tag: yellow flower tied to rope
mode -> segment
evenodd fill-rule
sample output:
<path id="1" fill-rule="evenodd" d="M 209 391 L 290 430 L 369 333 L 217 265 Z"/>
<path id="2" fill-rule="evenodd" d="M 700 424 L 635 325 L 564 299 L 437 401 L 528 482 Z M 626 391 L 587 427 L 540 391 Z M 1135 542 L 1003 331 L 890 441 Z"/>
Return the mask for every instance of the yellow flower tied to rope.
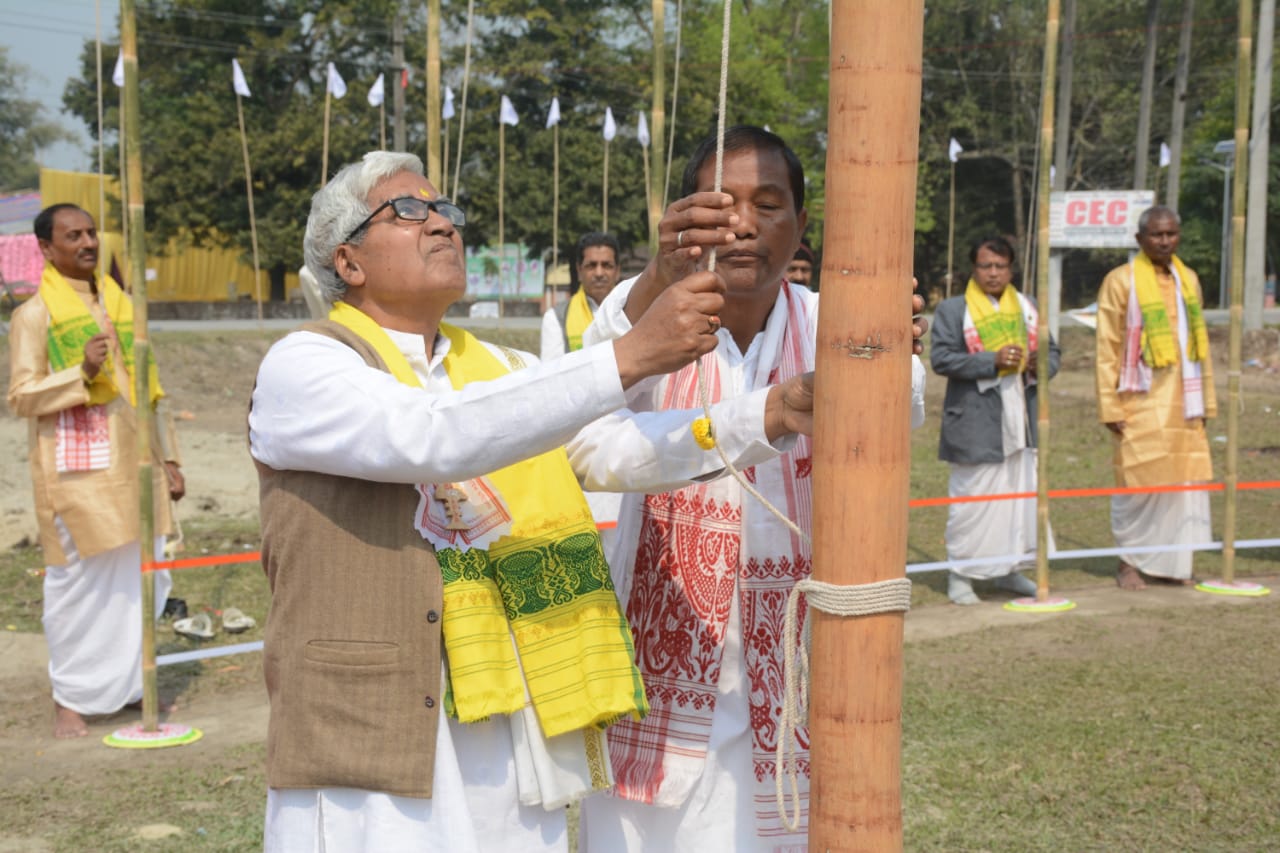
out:
<path id="1" fill-rule="evenodd" d="M 591 726 L 604 726 L 624 716 L 641 717 L 649 711 L 642 680 L 636 667 L 630 629 L 616 598 L 596 526 L 562 447 L 489 474 L 485 478 L 500 494 L 512 517 L 510 533 L 485 549 L 436 549 L 444 583 L 444 640 L 449 665 L 451 712 L 464 723 L 516 712 L 524 705 L 526 686 L 546 738 Z M 439 332 L 451 341 L 443 364 L 454 388 L 500 377 L 511 371 L 465 330 L 442 324 Z M 369 342 L 401 383 L 421 387 L 404 357 L 381 328 L 361 311 L 339 302 L 328 316 Z"/>
<path id="2" fill-rule="evenodd" d="M 1029 350 L 1027 330 L 1017 293 L 1011 284 L 1006 286 L 997 305 L 993 306 L 989 295 L 971 278 L 965 292 L 965 302 L 985 351 L 996 352 L 1005 346 L 1014 345 L 1020 348 L 1022 357 L 1017 365 L 999 369 L 998 375 L 1002 376 L 1020 372 L 1025 369 Z"/>
<path id="3" fill-rule="evenodd" d="M 38 293 L 50 316 L 48 335 L 48 361 L 52 373 L 83 364 L 85 343 L 102 331 L 80 296 L 51 263 L 46 261 Z M 133 307 L 130 298 L 112 277 L 105 275 L 98 278 L 96 283 L 103 300 L 103 307 L 114 328 L 129 379 L 128 398 L 136 406 L 134 351 Z M 89 405 L 104 405 L 120 395 L 115 376 L 114 357 L 109 347 L 107 358 L 89 384 Z M 165 394 L 159 383 L 155 357 L 149 351 L 147 370 L 150 402 L 154 405 Z"/>
<path id="4" fill-rule="evenodd" d="M 715 448 L 716 444 L 710 419 L 706 417 L 701 417 L 694 420 L 691 425 L 691 430 L 697 444 L 704 450 L 710 450 Z"/>
<path id="5" fill-rule="evenodd" d="M 1142 316 L 1143 327 L 1141 339 L 1141 348 L 1144 360 L 1151 368 L 1161 368 L 1173 365 L 1179 360 L 1176 333 L 1169 320 L 1154 266 L 1145 253 L 1138 253 L 1133 262 L 1134 286 Z M 1189 361 L 1199 362 L 1204 360 L 1209 350 L 1207 331 L 1198 294 L 1191 283 L 1192 276 L 1175 254 L 1171 261 L 1186 309 L 1188 335 L 1186 356 Z"/>
<path id="6" fill-rule="evenodd" d="M 565 334 L 568 346 L 568 351 L 576 351 L 582 348 L 582 341 L 584 332 L 590 325 L 593 319 L 593 314 L 584 288 L 579 287 L 578 291 L 571 297 L 568 303 L 565 318 Z"/>

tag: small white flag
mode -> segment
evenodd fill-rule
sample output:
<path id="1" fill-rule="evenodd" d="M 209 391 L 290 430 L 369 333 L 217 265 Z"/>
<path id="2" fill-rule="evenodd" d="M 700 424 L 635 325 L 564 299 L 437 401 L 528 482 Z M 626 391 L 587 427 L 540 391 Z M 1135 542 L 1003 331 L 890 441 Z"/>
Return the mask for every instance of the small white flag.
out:
<path id="1" fill-rule="evenodd" d="M 232 58 L 233 72 L 233 88 L 237 96 L 250 97 L 251 93 L 242 69 L 237 59 Z"/>
<path id="2" fill-rule="evenodd" d="M 519 122 L 518 116 L 511 102 L 507 96 L 502 95 L 500 105 L 500 123 L 505 125 L 516 126 Z"/>
<path id="3" fill-rule="evenodd" d="M 368 93 L 367 98 L 369 105 L 375 107 L 380 106 L 384 101 L 384 74 L 380 73 L 375 82 L 371 87 Z"/>
<path id="4" fill-rule="evenodd" d="M 643 147 L 648 147 L 651 140 L 645 114 L 642 110 L 639 114 L 637 133 L 638 140 Z"/>
<path id="5" fill-rule="evenodd" d="M 1056 166 L 1050 163 L 1049 177 L 1050 175 L 1050 184 L 1052 185 L 1056 183 Z"/>
<path id="6" fill-rule="evenodd" d="M 951 138 L 948 152 L 950 161 L 954 163 L 958 161 L 959 156 L 964 150 L 960 144 L 955 138 Z"/>
<path id="7" fill-rule="evenodd" d="M 606 142 L 611 141 L 616 135 L 617 130 L 615 121 L 612 113 L 611 108 L 607 107 L 603 127 L 603 135 Z"/>
<path id="8" fill-rule="evenodd" d="M 347 91 L 346 84 L 333 63 L 329 62 L 327 65 L 327 92 L 337 99 L 344 97 Z"/>
<path id="9" fill-rule="evenodd" d="M 556 125 L 560 122 L 561 116 L 560 107 L 558 97 L 553 97 L 546 122 L 546 128 L 549 129 Z"/>
<path id="10" fill-rule="evenodd" d="M 1169 166 L 1171 162 L 1171 151 L 1169 147 L 1166 143 L 1162 142 L 1160 146 L 1159 159 L 1159 166 L 1163 168 Z"/>
<path id="11" fill-rule="evenodd" d="M 112 75 L 112 82 L 118 87 L 123 87 L 125 82 L 123 56 L 122 54 L 118 54 Z"/>
<path id="12" fill-rule="evenodd" d="M 453 91 L 450 87 L 446 87 L 444 94 L 444 101 L 442 109 L 442 119 L 446 121 L 450 120 L 455 116 L 454 97 Z"/>

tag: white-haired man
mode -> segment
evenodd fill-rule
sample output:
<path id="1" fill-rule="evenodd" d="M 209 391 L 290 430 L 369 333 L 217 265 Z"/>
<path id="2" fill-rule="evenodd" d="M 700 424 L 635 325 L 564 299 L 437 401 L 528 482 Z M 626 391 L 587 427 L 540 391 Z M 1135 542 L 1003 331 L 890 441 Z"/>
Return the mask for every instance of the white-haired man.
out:
<path id="1" fill-rule="evenodd" d="M 268 802 L 265 837 L 267 850 L 565 850 L 568 842 L 563 804 L 609 782 L 599 726 L 647 710 L 625 621 L 620 613 L 591 517 L 561 445 L 586 423 L 623 405 L 624 390 L 643 378 L 675 369 L 715 346 L 714 319 L 723 303 L 721 280 L 707 273 L 686 277 L 625 338 L 547 362 L 486 343 L 441 322 L 447 307 L 464 294 L 463 211 L 437 193 L 413 155 L 376 152 L 339 172 L 314 198 L 304 244 L 306 261 L 334 306 L 329 319 L 288 336 L 272 348 L 260 367 L 250 415 L 250 445 L 260 475 L 264 562 L 274 595 L 263 662 L 272 706 L 267 751 Z M 744 433 L 742 462 L 777 454 L 772 444 L 812 423 L 807 382 L 796 381 L 765 390 Z M 680 460 L 660 442 L 689 411 L 639 427 L 653 437 L 648 483 Z M 689 452 L 694 476 L 708 464 Z"/>

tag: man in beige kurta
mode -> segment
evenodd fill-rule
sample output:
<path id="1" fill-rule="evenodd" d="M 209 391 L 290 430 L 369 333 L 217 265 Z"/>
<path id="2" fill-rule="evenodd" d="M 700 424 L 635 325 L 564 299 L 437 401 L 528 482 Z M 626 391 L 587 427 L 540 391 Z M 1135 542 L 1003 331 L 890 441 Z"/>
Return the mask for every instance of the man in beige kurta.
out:
<path id="1" fill-rule="evenodd" d="M 112 713 L 141 697 L 141 612 L 138 453 L 135 414 L 126 392 L 103 404 L 110 450 L 95 463 L 72 470 L 58 460 L 58 442 L 68 440 L 65 413 L 89 410 L 90 384 L 99 371 L 112 369 L 117 389 L 131 387 L 120 340 L 103 304 L 96 274 L 98 241 L 92 217 L 73 205 L 52 205 L 35 218 L 35 232 L 46 261 L 46 281 L 65 281 L 85 305 L 100 331 L 85 344 L 82 359 L 60 370 L 51 370 L 49 359 L 50 310 L 39 293 L 13 312 L 9 339 L 11 370 L 8 403 L 15 414 L 29 419 L 29 456 L 40 539 L 46 562 L 43 621 L 49 649 L 57 738 L 87 735 L 83 715 Z M 185 490 L 170 427 L 153 433 L 154 471 L 156 535 L 172 533 L 168 498 L 179 499 Z M 157 574 L 156 609 L 163 606 L 170 584 L 167 571 Z"/>
<path id="2" fill-rule="evenodd" d="M 1149 391 L 1119 391 L 1125 361 L 1125 343 L 1133 315 L 1129 305 L 1133 287 L 1133 263 L 1111 270 L 1102 283 L 1098 299 L 1096 378 L 1100 421 L 1113 432 L 1115 477 L 1119 487 L 1174 485 L 1211 481 L 1212 469 L 1205 429 L 1205 419 L 1217 415 L 1210 357 L 1206 351 L 1199 361 L 1188 361 L 1189 312 L 1181 291 L 1187 287 L 1200 299 L 1200 285 L 1194 271 L 1174 261 L 1180 235 L 1178 215 L 1167 207 L 1154 207 L 1143 213 L 1136 237 L 1144 256 L 1150 259 L 1180 357 L 1167 367 L 1151 369 Z M 1112 498 L 1112 528 L 1119 548 L 1189 545 L 1211 541 L 1209 503 L 1206 491 L 1117 495 Z M 1177 583 L 1192 582 L 1192 550 L 1178 552 L 1122 554 L 1116 582 L 1125 590 L 1144 589 L 1144 578 Z M 1199 369 L 1204 414 L 1187 416 L 1183 373 Z M 1189 278 L 1180 289 L 1177 277 Z"/>

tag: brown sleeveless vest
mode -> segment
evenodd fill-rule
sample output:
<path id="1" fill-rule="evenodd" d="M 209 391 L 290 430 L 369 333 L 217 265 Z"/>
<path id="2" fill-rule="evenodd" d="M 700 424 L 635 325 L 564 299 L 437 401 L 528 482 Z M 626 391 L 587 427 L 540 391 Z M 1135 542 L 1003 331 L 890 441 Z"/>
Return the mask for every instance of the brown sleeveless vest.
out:
<path id="1" fill-rule="evenodd" d="M 272 603 L 265 631 L 264 671 L 271 705 L 267 749 L 267 782 L 273 788 L 349 787 L 429 799 L 443 692 L 441 672 L 442 579 L 433 551 L 411 523 L 420 496 L 411 485 L 381 483 L 304 471 L 278 471 L 258 463 L 263 561 L 271 587 Z M 368 344 L 341 325 L 324 320 L 302 328 L 337 339 L 358 352 L 369 366 L 385 371 L 387 367 Z"/>

